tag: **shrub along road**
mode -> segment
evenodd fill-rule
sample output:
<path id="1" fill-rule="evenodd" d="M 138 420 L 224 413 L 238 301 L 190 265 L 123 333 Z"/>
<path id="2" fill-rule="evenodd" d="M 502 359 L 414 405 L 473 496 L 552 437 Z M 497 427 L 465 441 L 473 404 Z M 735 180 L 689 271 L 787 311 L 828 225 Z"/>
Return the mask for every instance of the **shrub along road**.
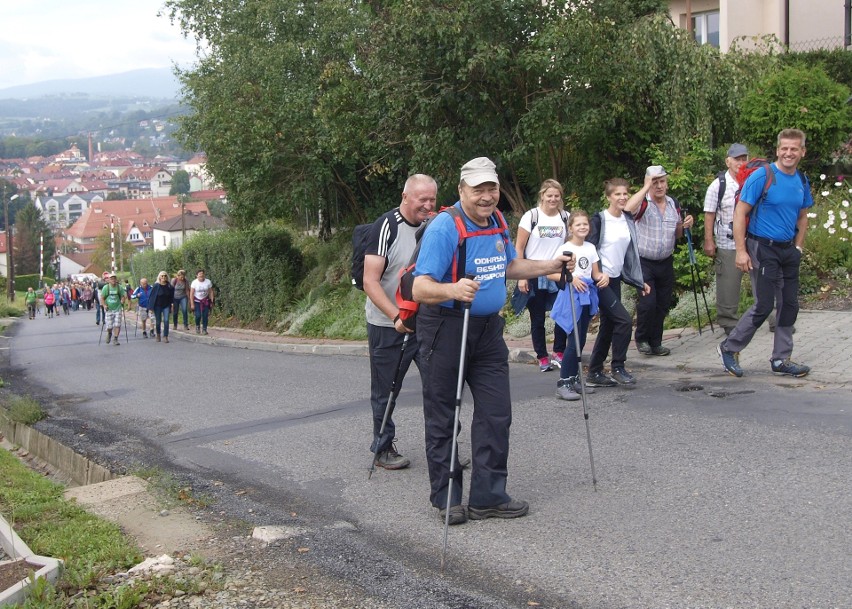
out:
<path id="1" fill-rule="evenodd" d="M 212 497 L 211 514 L 223 513 L 256 524 L 282 524 L 300 527 L 304 533 L 292 543 L 313 566 L 353 584 L 386 606 L 410 609 L 522 607 L 534 602 L 544 607 L 840 607 L 852 604 L 848 559 L 852 474 L 847 464 L 852 430 L 848 389 L 802 379 L 777 380 L 759 374 L 736 380 L 724 374 L 712 352 L 705 367 L 683 370 L 642 365 L 636 389 L 599 389 L 589 400 L 599 490 L 593 492 L 581 406 L 553 398 L 556 376 L 520 364 L 511 367 L 514 408 L 509 493 L 531 502 L 530 516 L 517 520 L 472 522 L 450 530 L 447 572 L 439 573 L 442 527 L 429 503 L 419 382 L 415 371 L 407 379 L 397 405 L 398 448 L 413 460 L 411 469 L 397 472 L 378 471 L 369 482 L 369 368 L 365 357 L 323 356 L 235 349 L 177 340 L 167 344 L 139 338 L 116 347 L 97 344 L 99 330 L 90 314 L 79 313 L 54 320 L 20 321 L 10 330 L 11 368 L 3 377 L 44 401 L 50 418 L 36 427 L 112 467 L 160 466 L 190 481 L 194 492 Z M 471 397 L 464 396 L 463 430 L 470 429 Z M 471 449 L 464 430 L 461 450 Z"/>

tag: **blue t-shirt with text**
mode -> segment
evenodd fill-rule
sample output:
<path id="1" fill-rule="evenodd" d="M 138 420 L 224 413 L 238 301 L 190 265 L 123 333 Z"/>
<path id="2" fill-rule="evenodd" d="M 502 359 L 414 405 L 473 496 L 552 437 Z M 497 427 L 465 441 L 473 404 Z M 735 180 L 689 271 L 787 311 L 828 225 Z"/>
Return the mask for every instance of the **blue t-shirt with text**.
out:
<path id="1" fill-rule="evenodd" d="M 516 256 L 512 242 L 504 240 L 504 235 L 498 233 L 484 236 L 470 237 L 466 240 L 466 250 L 465 273 L 476 275 L 474 279 L 480 283 L 480 287 L 471 305 L 471 315 L 487 315 L 498 313 L 504 306 L 506 299 L 506 268 Z M 429 224 L 422 238 L 421 246 L 413 276 L 426 275 L 441 283 L 451 283 L 453 279 L 453 260 L 460 238 L 452 217 L 449 213 L 439 213 Z M 476 225 L 461 211 L 468 232 L 473 232 L 485 228 Z M 442 302 L 441 306 L 453 308 L 454 300 Z M 496 226 L 492 217 L 490 227 Z M 461 206 L 458 201 L 455 206 L 461 210 Z"/>
<path id="2" fill-rule="evenodd" d="M 764 200 L 752 209 L 747 232 L 757 236 L 778 241 L 791 241 L 795 236 L 800 210 L 813 206 L 814 202 L 809 188 L 804 187 L 802 178 L 797 174 L 789 175 L 773 167 L 776 182 L 770 187 Z M 754 206 L 762 194 L 766 178 L 766 170 L 762 167 L 750 174 L 742 188 L 740 200 Z"/>

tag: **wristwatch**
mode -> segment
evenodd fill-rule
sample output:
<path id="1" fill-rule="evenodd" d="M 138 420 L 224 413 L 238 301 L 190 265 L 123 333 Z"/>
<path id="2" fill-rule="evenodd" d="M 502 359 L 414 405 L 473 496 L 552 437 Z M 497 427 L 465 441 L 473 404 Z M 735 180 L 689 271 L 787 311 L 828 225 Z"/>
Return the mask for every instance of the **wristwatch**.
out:
<path id="1" fill-rule="evenodd" d="M 800 246 L 796 245 L 795 248 L 801 253 L 803 253 L 803 248 Z"/>

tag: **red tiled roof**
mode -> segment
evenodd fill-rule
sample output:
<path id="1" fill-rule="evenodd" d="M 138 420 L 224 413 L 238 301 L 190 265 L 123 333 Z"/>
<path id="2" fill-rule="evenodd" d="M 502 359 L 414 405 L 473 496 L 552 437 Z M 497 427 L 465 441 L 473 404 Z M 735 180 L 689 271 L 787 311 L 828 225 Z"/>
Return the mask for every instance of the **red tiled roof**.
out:
<path id="1" fill-rule="evenodd" d="M 144 231 L 152 228 L 157 221 L 180 215 L 181 207 L 177 200 L 177 196 L 149 199 L 121 200 L 94 202 L 66 232 L 71 237 L 75 239 L 93 239 L 107 229 L 110 223 L 110 216 L 113 215 L 120 219 L 122 234 L 126 234 L 134 225 Z M 210 213 L 205 202 L 189 202 L 185 206 L 187 212 L 204 213 Z"/>

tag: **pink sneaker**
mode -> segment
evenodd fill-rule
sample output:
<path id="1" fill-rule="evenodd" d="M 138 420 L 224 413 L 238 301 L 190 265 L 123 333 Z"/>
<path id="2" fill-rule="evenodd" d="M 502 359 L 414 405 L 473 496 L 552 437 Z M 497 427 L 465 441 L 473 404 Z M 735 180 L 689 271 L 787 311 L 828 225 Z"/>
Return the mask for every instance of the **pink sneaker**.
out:
<path id="1" fill-rule="evenodd" d="M 563 352 L 554 352 L 552 355 L 551 362 L 554 368 L 560 368 L 562 364 L 563 358 Z"/>
<path id="2" fill-rule="evenodd" d="M 539 358 L 540 371 L 545 372 L 549 371 L 553 369 L 550 359 L 547 357 Z"/>

